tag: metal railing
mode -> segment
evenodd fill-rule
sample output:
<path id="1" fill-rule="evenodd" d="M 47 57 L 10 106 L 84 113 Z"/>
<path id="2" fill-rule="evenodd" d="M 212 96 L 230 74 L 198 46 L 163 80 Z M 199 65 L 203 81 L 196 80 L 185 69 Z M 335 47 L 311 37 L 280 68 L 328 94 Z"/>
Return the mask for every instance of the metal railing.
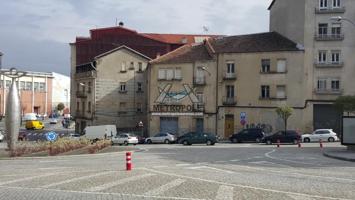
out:
<path id="1" fill-rule="evenodd" d="M 87 98 L 87 94 L 83 91 L 77 91 L 76 94 L 77 98 Z"/>
<path id="2" fill-rule="evenodd" d="M 322 8 L 316 7 L 315 9 L 315 13 L 318 14 L 336 13 L 344 13 L 346 11 L 345 7 L 328 7 Z"/>
<path id="3" fill-rule="evenodd" d="M 315 94 L 324 95 L 339 95 L 343 93 L 343 89 L 322 89 L 316 88 L 315 90 L 314 88 L 314 92 Z"/>
<path id="4" fill-rule="evenodd" d="M 206 78 L 204 77 L 194 77 L 193 83 L 195 84 L 193 85 L 206 85 Z"/>
<path id="5" fill-rule="evenodd" d="M 316 34 L 315 36 L 315 40 L 320 41 L 336 41 L 343 40 L 344 38 L 344 34 Z"/>
<path id="6" fill-rule="evenodd" d="M 237 103 L 236 98 L 237 97 L 223 97 L 223 104 L 226 105 L 235 105 Z"/>
<path id="7" fill-rule="evenodd" d="M 225 79 L 223 80 L 235 80 L 236 78 L 236 73 L 225 73 L 223 78 Z"/>
<path id="8" fill-rule="evenodd" d="M 343 67 L 344 63 L 340 61 L 338 62 L 323 62 L 315 61 L 314 65 L 317 67 L 322 68 L 337 67 Z"/>

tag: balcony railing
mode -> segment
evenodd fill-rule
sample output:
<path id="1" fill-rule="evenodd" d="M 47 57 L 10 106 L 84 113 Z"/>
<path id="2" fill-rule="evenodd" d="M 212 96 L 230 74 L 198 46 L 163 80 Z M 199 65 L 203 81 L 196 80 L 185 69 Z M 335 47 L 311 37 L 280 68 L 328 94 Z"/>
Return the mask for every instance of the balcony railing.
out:
<path id="1" fill-rule="evenodd" d="M 315 40 L 320 41 L 339 41 L 344 40 L 344 34 L 316 34 L 315 36 Z"/>
<path id="2" fill-rule="evenodd" d="M 237 102 L 235 97 L 223 97 L 223 105 L 235 105 Z"/>
<path id="3" fill-rule="evenodd" d="M 87 94 L 83 91 L 77 91 L 76 94 L 77 98 L 87 98 Z"/>
<path id="4" fill-rule="evenodd" d="M 322 89 L 316 88 L 315 90 L 314 88 L 314 93 L 320 95 L 341 95 L 343 93 L 343 89 Z"/>
<path id="5" fill-rule="evenodd" d="M 346 11 L 345 7 L 333 7 L 321 8 L 317 7 L 316 9 L 315 7 L 315 13 L 317 14 L 321 14 L 336 13 L 344 13 Z"/>
<path id="6" fill-rule="evenodd" d="M 90 78 L 96 78 L 97 76 L 96 70 L 95 72 L 94 70 L 92 71 L 80 72 L 75 74 L 75 79 Z"/>
<path id="7" fill-rule="evenodd" d="M 344 63 L 339 61 L 340 62 L 319 62 L 317 61 L 314 63 L 315 67 L 320 68 L 338 68 L 343 67 Z"/>
<path id="8" fill-rule="evenodd" d="M 223 78 L 225 79 L 223 80 L 236 80 L 236 73 L 225 73 Z"/>
<path id="9" fill-rule="evenodd" d="M 193 80 L 194 85 L 196 85 L 199 86 L 197 85 L 203 86 L 201 85 L 206 85 L 206 81 L 205 77 L 194 77 L 194 82 Z"/>
<path id="10" fill-rule="evenodd" d="M 205 104 L 203 103 L 194 103 L 193 107 L 194 105 L 194 111 L 203 112 L 205 107 Z"/>
<path id="11" fill-rule="evenodd" d="M 287 100 L 287 96 L 283 96 L 273 97 L 261 97 L 260 95 L 259 100 L 263 100 L 278 101 Z"/>

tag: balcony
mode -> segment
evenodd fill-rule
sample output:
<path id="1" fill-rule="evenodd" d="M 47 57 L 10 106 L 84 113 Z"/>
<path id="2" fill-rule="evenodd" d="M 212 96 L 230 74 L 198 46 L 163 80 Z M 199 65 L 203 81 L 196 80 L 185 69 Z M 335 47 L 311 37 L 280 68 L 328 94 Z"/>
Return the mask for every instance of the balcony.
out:
<path id="1" fill-rule="evenodd" d="M 84 111 L 81 111 L 77 110 L 75 114 L 75 118 L 84 119 L 88 120 L 92 120 L 91 113 L 87 114 L 89 115 L 84 114 L 86 113 L 84 109 Z"/>
<path id="2" fill-rule="evenodd" d="M 76 93 L 76 97 L 79 98 L 87 98 L 87 94 L 83 91 L 77 91 Z"/>
<path id="3" fill-rule="evenodd" d="M 236 99 L 235 97 L 223 97 L 223 105 L 232 106 L 232 105 L 236 105 L 237 104 Z"/>
<path id="4" fill-rule="evenodd" d="M 206 85 L 206 78 L 204 77 L 194 77 L 193 82 L 194 85 L 197 86 L 202 86 Z"/>
<path id="5" fill-rule="evenodd" d="M 75 79 L 91 78 L 96 78 L 97 76 L 96 70 L 95 72 L 94 70 L 92 71 L 80 72 L 75 74 Z"/>
<path id="6" fill-rule="evenodd" d="M 263 100 L 276 101 L 282 101 L 287 100 L 287 96 L 283 96 L 273 97 L 261 97 L 260 95 L 259 100 Z"/>
<path id="7" fill-rule="evenodd" d="M 193 110 L 199 112 L 203 112 L 205 107 L 205 104 L 203 103 L 194 103 L 193 106 Z"/>
<path id="8" fill-rule="evenodd" d="M 223 79 L 226 80 L 236 80 L 236 74 L 234 73 L 225 73 Z"/>
<path id="9" fill-rule="evenodd" d="M 315 40 L 318 41 L 340 41 L 344 40 L 344 34 L 316 34 L 315 36 Z"/>
<path id="10" fill-rule="evenodd" d="M 318 95 L 339 95 L 343 94 L 343 89 L 320 89 L 316 88 L 315 90 L 314 88 L 314 93 Z"/>
<path id="11" fill-rule="evenodd" d="M 337 7 L 333 8 L 335 7 L 321 8 L 317 7 L 316 9 L 315 7 L 315 13 L 318 14 L 322 14 L 337 13 L 345 13 L 346 10 L 345 7 Z"/>
<path id="12" fill-rule="evenodd" d="M 314 64 L 316 68 L 339 68 L 343 67 L 344 63 L 342 62 L 317 62 L 317 60 Z"/>

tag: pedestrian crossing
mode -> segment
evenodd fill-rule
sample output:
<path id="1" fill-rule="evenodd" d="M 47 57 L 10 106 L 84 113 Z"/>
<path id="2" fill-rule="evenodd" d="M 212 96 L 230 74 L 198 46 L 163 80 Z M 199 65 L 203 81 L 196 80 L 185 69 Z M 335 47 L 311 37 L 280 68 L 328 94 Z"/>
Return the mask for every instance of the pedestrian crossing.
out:
<path id="1" fill-rule="evenodd" d="M 152 170 L 141 168 L 143 169 L 135 169 L 130 172 L 120 170 L 114 171 L 87 171 L 89 172 L 72 171 L 56 173 L 40 174 L 33 176 L 19 178 L 14 176 L 12 180 L 2 181 L 0 176 L 0 190 L 4 188 L 12 188 L 14 187 L 29 190 L 29 189 L 38 190 L 44 189 L 47 191 L 64 191 L 87 194 L 87 193 L 101 195 L 112 194 L 121 195 L 133 195 L 139 197 L 151 199 L 185 199 L 190 200 L 194 199 L 198 200 L 207 199 L 223 200 L 244 199 L 256 198 L 257 199 L 303 199 L 295 194 L 285 195 L 275 192 L 269 192 L 250 187 L 239 187 L 233 184 L 202 180 L 197 178 L 182 177 L 161 173 L 160 174 L 159 169 Z M 191 170 L 198 170 L 202 169 L 212 172 L 215 168 L 205 166 L 200 168 L 193 169 L 188 165 L 184 165 L 180 164 L 179 166 L 185 168 L 191 168 Z M 303 196 L 306 199 L 318 199 L 308 196 Z M 228 174 L 228 171 L 215 171 Z"/>

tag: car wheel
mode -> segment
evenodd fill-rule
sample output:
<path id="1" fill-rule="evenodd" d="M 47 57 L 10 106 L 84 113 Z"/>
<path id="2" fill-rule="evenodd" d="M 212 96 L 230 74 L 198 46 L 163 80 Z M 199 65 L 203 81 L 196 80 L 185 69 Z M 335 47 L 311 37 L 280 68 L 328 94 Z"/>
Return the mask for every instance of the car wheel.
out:
<path id="1" fill-rule="evenodd" d="M 170 142 L 167 138 L 164 142 L 165 144 L 169 144 Z"/>
<path id="2" fill-rule="evenodd" d="M 148 145 L 149 144 L 152 144 L 152 141 L 151 140 L 147 140 Z"/>
<path id="3" fill-rule="evenodd" d="M 207 140 L 206 143 L 206 145 L 212 145 L 212 141 L 211 140 Z"/>
<path id="4" fill-rule="evenodd" d="M 239 141 L 235 138 L 233 138 L 232 141 L 232 143 L 237 143 Z"/>
<path id="5" fill-rule="evenodd" d="M 271 140 L 267 140 L 266 142 L 269 146 L 270 144 L 271 146 L 272 142 Z"/>
<path id="6" fill-rule="evenodd" d="M 182 145 L 189 145 L 188 141 L 186 140 L 185 139 L 182 143 L 184 144 Z"/>
<path id="7" fill-rule="evenodd" d="M 310 141 L 310 138 L 304 138 L 304 142 L 307 143 L 311 142 Z"/>
<path id="8" fill-rule="evenodd" d="M 328 137 L 328 142 L 334 142 L 336 140 L 332 137 L 330 137 L 329 139 Z"/>
<path id="9" fill-rule="evenodd" d="M 128 142 L 126 141 L 124 141 L 124 145 L 128 146 Z"/>
<path id="10" fill-rule="evenodd" d="M 262 142 L 261 141 L 261 138 L 256 138 L 255 142 L 258 143 Z"/>

